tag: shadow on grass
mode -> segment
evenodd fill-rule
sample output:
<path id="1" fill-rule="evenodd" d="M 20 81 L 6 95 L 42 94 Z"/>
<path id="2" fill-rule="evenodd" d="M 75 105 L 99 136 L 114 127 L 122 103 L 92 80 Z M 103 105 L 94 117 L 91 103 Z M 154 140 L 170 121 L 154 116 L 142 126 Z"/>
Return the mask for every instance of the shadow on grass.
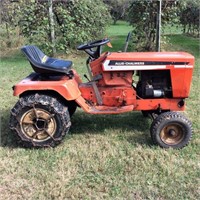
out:
<path id="1" fill-rule="evenodd" d="M 141 112 L 131 112 L 123 114 L 115 115 L 90 115 L 83 112 L 77 111 L 72 118 L 72 126 L 70 130 L 70 134 L 85 134 L 83 133 L 90 134 L 99 134 L 104 135 L 115 134 L 116 136 L 119 140 L 123 140 L 125 139 L 129 142 L 133 144 L 142 144 L 151 145 L 150 134 L 149 135 L 150 123 L 150 119 L 148 118 L 144 118 Z"/>
<path id="2" fill-rule="evenodd" d="M 16 139 L 16 137 L 13 132 L 9 129 L 9 125 L 10 111 L 11 110 L 7 109 L 5 110 L 1 110 L 0 115 L 0 119 L 1 117 L 0 122 L 0 147 L 6 147 L 15 148 L 20 147 L 17 142 Z"/>
<path id="3" fill-rule="evenodd" d="M 150 145 L 149 134 L 149 125 L 150 127 L 149 119 L 143 117 L 140 112 L 135 112 L 127 113 L 119 115 L 93 115 L 87 114 L 80 110 L 78 110 L 74 115 L 71 120 L 72 124 L 69 134 L 74 135 L 81 134 L 79 135 L 90 134 L 99 134 L 104 135 L 115 134 L 118 139 L 122 140 L 126 139 L 129 142 L 133 144 L 143 144 Z M 1 111 L 1 119 L 0 124 L 1 128 L 0 137 L 0 146 L 2 147 L 19 148 L 23 146 L 18 145 L 16 136 L 14 134 L 9 128 L 10 109 L 6 109 Z"/>

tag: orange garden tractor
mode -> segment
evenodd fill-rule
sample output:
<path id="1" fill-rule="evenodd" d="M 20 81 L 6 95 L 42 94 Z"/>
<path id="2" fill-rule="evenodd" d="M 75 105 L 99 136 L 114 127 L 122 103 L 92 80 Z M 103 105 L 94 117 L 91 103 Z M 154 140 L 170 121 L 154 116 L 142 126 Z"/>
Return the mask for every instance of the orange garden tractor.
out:
<path id="1" fill-rule="evenodd" d="M 111 52 L 101 53 L 101 46 L 109 43 L 109 39 L 103 39 L 78 46 L 78 50 L 84 50 L 89 56 L 87 63 L 87 67 L 89 75 L 88 81 L 84 84 L 74 69 L 72 69 L 72 62 L 64 60 L 52 58 L 47 56 L 35 46 L 23 46 L 22 51 L 26 56 L 33 68 L 34 72 L 13 87 L 15 97 L 19 95 L 19 100 L 11 111 L 10 124 L 10 128 L 19 136 L 19 140 L 24 145 L 30 147 L 53 147 L 60 143 L 65 135 L 69 131 L 71 124 L 70 118 L 76 110 L 77 106 L 83 109 L 85 113 L 94 114 L 117 114 L 135 111 L 141 111 L 145 115 L 150 115 L 153 120 L 150 130 L 151 137 L 154 143 L 164 148 L 181 148 L 188 144 L 192 135 L 192 126 L 190 121 L 178 111 L 184 111 L 185 107 L 185 100 L 189 95 L 194 62 L 194 57 L 188 53 L 182 52 Z"/>

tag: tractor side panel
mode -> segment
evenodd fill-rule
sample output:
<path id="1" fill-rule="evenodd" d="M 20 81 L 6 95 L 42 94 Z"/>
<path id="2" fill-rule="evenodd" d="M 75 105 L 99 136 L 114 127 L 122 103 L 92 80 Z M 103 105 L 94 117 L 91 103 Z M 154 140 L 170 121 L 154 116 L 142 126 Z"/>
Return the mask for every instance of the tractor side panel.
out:
<path id="1" fill-rule="evenodd" d="M 61 79 L 57 80 L 38 80 L 35 74 L 31 74 L 31 75 L 24 79 L 16 85 L 14 87 L 14 96 L 18 96 L 25 92 L 30 91 L 45 91 L 50 90 L 55 91 L 65 98 L 67 100 L 74 100 L 78 98 L 81 94 L 77 83 L 75 79 L 69 79 L 66 77 L 62 77 Z"/>
<path id="2" fill-rule="evenodd" d="M 172 94 L 174 98 L 178 98 L 182 97 L 183 98 L 187 98 L 189 95 L 190 89 L 192 78 L 192 68 L 187 68 L 177 69 L 175 68 L 170 70 L 172 86 Z"/>
<path id="3" fill-rule="evenodd" d="M 120 72 L 105 72 L 103 73 L 103 77 L 105 84 L 105 85 L 112 86 L 117 86 L 117 85 L 121 86 L 125 86 L 130 87 L 132 84 L 132 80 L 133 72 L 131 71 L 124 71 Z"/>
<path id="4" fill-rule="evenodd" d="M 105 53 L 101 55 L 101 57 L 91 62 L 90 65 L 92 73 L 92 74 L 94 77 L 98 75 L 102 75 L 102 80 L 101 78 L 98 82 L 98 86 L 125 86 L 129 87 L 132 85 L 132 81 L 133 71 L 113 71 L 107 72 L 103 70 L 103 66 L 102 64 L 105 60 L 108 53 Z"/>
<path id="5" fill-rule="evenodd" d="M 137 99 L 136 105 L 134 109 L 135 110 L 167 110 L 180 111 L 184 111 L 185 109 L 185 104 L 183 100 L 181 99 Z"/>
<path id="6" fill-rule="evenodd" d="M 104 106 L 117 107 L 123 106 L 134 105 L 136 100 L 136 94 L 135 90 L 131 87 L 127 87 L 119 86 L 121 87 L 115 86 L 117 87 L 100 87 L 98 88 L 101 96 L 102 98 L 103 104 Z M 91 84 L 84 83 L 79 85 L 79 88 L 81 92 L 83 98 L 85 99 L 93 105 L 97 105 L 97 101 L 96 97 L 92 84 Z"/>

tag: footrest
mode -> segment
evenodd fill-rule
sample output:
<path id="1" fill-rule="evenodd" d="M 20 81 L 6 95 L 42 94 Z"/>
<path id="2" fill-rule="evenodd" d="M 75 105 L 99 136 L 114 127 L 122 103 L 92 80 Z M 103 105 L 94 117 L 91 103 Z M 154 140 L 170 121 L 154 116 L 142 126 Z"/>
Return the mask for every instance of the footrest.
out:
<path id="1" fill-rule="evenodd" d="M 134 107 L 133 105 L 129 105 L 129 106 L 116 107 L 100 106 L 95 106 L 90 108 L 89 113 L 94 114 L 118 114 L 128 112 L 133 111 Z"/>

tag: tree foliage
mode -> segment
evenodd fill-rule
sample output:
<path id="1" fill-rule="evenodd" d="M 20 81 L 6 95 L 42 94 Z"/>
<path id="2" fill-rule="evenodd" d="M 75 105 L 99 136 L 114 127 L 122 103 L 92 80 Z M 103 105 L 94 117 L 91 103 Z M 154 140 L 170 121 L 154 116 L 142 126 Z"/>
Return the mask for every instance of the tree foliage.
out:
<path id="1" fill-rule="evenodd" d="M 139 51 L 150 51 L 155 50 L 156 35 L 157 21 L 158 5 L 158 1 L 147 0 L 141 1 L 134 0 L 131 5 L 131 6 L 129 10 L 128 20 L 133 26 L 134 27 L 133 32 L 133 42 L 134 50 Z M 164 25 L 170 22 L 171 24 L 173 21 L 173 19 L 175 19 L 177 15 L 176 14 L 176 2 L 174 1 L 163 1 L 162 4 L 162 25 Z"/>
<path id="2" fill-rule="evenodd" d="M 200 32 L 200 4 L 199 0 L 195 0 L 191 1 L 185 0 L 187 1 L 182 1 L 180 5 L 179 15 L 180 23 L 182 24 L 183 28 L 183 33 L 185 33 L 190 34 L 194 36 L 197 35 L 199 38 Z"/>
<path id="3" fill-rule="evenodd" d="M 13 35 L 13 30 L 19 27 L 21 35 L 25 36 L 28 40 L 29 43 L 33 43 L 49 51 L 52 49 L 53 43 L 52 41 L 55 41 L 55 46 L 57 50 L 66 51 L 70 48 L 74 48 L 79 43 L 94 39 L 101 38 L 104 31 L 111 18 L 110 13 L 114 22 L 120 19 L 127 19 L 133 27 L 134 50 L 141 51 L 150 51 L 155 50 L 156 28 L 157 8 L 158 10 L 157 0 L 96 0 L 52 0 L 53 7 L 50 19 L 49 14 L 49 0 L 0 0 L 1 28 L 5 28 L 6 35 L 5 33 L 7 47 L 10 47 Z M 167 24 L 178 24 L 183 26 L 183 32 L 198 36 L 200 31 L 199 20 L 200 5 L 198 0 L 162 0 L 162 28 Z M 55 34 L 51 33 L 54 28 Z"/>
<path id="4" fill-rule="evenodd" d="M 19 4 L 16 2 L 11 2 L 7 0 L 1 0 L 0 3 L 0 24 L 3 24 L 3 27 L 0 28 L 5 28 L 6 32 L 5 38 L 6 42 L 6 45 L 8 48 L 11 47 L 11 41 L 13 30 L 17 25 L 19 18 L 18 19 L 19 8 Z"/>
<path id="5" fill-rule="evenodd" d="M 104 3 L 108 5 L 109 7 L 111 16 L 113 20 L 113 24 L 116 24 L 117 21 L 121 19 L 124 20 L 125 20 L 127 15 L 127 11 L 130 6 L 131 0 L 104 0 Z"/>
<path id="6" fill-rule="evenodd" d="M 19 26 L 22 33 L 26 38 L 28 38 L 29 43 L 33 43 L 42 47 L 44 47 L 49 50 L 51 45 L 50 40 L 50 31 L 48 15 L 48 9 L 47 2 L 41 2 L 43 3 L 35 2 L 31 2 L 27 3 L 25 0 L 21 5 L 21 13 L 19 22 Z"/>
<path id="7" fill-rule="evenodd" d="M 53 21 L 51 16 L 51 24 L 50 22 L 49 11 L 49 7 L 48 0 L 17 0 L 14 4 L 8 0 L 4 0 L 4 10 L 2 12 L 7 13 L 2 20 L 2 22 L 8 24 L 10 28 L 14 25 L 12 22 L 13 18 L 20 28 L 22 34 L 28 39 L 29 43 L 33 43 L 49 51 L 51 50 L 52 44 L 52 22 L 54 22 L 55 35 L 56 49 L 64 51 L 63 50 L 67 51 L 68 48 L 73 48 L 79 43 L 80 43 L 102 37 L 106 27 L 110 20 L 111 19 L 109 14 L 108 7 L 104 4 L 102 0 L 65 0 L 53 1 Z M 9 6 L 14 5 L 18 7 L 17 12 L 14 14 L 12 13 L 16 10 Z"/>
<path id="8" fill-rule="evenodd" d="M 76 44 L 102 37 L 106 27 L 110 21 L 110 17 L 108 13 L 108 9 L 101 0 L 77 0 L 75 1 L 69 1 L 66 3 L 60 3 L 58 2 L 55 6 L 54 12 L 58 26 L 58 30 L 62 33 L 62 44 L 66 44 L 73 48 Z"/>
<path id="9" fill-rule="evenodd" d="M 107 23 L 108 25 L 109 19 L 107 7 L 103 4 L 101 0 L 71 0 L 69 1 L 57 1 L 53 2 L 53 9 L 55 26 L 56 48 L 59 50 L 67 50 L 67 48 L 74 48 L 77 44 L 85 41 L 94 39 L 100 37 L 105 30 Z M 39 1 L 26 5 L 22 10 L 22 19 L 20 22 L 20 26 L 23 34 L 30 39 L 31 42 L 36 42 L 43 45 L 44 47 L 48 48 L 51 46 L 50 39 L 50 29 L 47 16 L 48 8 L 46 1 Z"/>

